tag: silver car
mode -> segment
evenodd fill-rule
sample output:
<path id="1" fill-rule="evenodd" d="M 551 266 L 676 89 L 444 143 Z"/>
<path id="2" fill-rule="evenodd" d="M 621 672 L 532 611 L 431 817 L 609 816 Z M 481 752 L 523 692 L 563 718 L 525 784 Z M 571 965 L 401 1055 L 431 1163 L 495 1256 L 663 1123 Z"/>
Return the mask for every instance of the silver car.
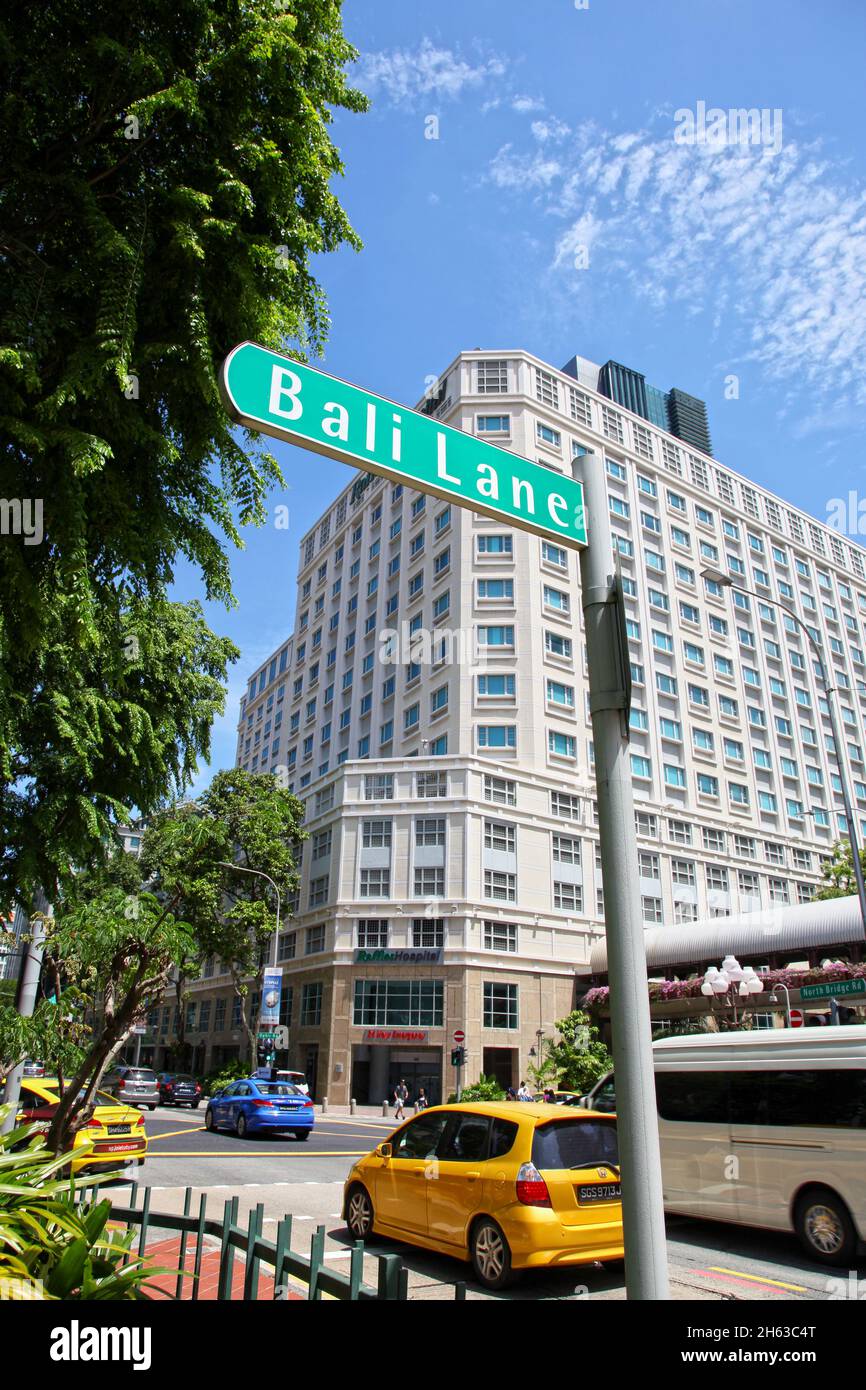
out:
<path id="1" fill-rule="evenodd" d="M 159 1085 L 156 1074 L 152 1069 L 122 1065 L 112 1068 L 103 1079 L 101 1089 L 116 1096 L 119 1100 L 134 1106 L 139 1106 L 154 1110 L 160 1103 Z"/>

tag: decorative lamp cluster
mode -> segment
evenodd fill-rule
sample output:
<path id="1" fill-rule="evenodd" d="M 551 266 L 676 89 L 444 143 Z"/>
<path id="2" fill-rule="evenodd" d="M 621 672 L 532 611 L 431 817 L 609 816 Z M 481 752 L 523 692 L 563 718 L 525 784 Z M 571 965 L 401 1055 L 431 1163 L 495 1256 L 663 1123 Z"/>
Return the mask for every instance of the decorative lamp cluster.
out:
<path id="1" fill-rule="evenodd" d="M 733 955 L 727 955 L 719 968 L 712 966 L 706 970 L 700 992 L 705 996 L 726 995 L 733 987 L 741 998 L 762 993 L 765 987 L 762 981 L 752 966 L 742 967 Z"/>

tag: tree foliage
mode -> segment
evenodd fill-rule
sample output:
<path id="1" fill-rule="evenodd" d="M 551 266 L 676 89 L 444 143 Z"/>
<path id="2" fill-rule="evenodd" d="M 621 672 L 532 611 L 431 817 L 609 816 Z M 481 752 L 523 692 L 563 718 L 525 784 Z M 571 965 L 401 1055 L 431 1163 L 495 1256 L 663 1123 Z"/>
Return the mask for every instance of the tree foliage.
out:
<path id="1" fill-rule="evenodd" d="M 822 866 L 822 885 L 815 891 L 814 898 L 823 900 L 853 895 L 857 892 L 851 843 L 847 838 L 836 842 L 828 859 Z M 866 875 L 866 850 L 862 850 L 860 858 L 864 873 Z"/>
<path id="2" fill-rule="evenodd" d="M 584 1093 L 602 1076 L 612 1068 L 613 1062 L 610 1052 L 600 1037 L 598 1029 L 587 1014 L 576 1009 L 555 1025 L 560 1039 L 550 1044 L 547 1051 L 547 1058 L 559 1079 L 562 1089 Z"/>
<path id="3" fill-rule="evenodd" d="M 159 0 L 133 9 L 107 0 L 47 1 L 39 6 L 11 5 L 0 14 L 0 135 L 0 427 L 3 443 L 1 496 L 41 508 L 40 535 L 3 537 L 0 562 L 0 909 L 41 885 L 53 900 L 69 866 L 97 862 L 113 819 L 134 804 L 144 813 L 186 785 L 197 756 L 207 755 L 210 721 L 223 708 L 225 672 L 236 651 L 208 631 L 199 608 L 169 603 L 168 591 L 181 557 L 202 576 L 206 597 L 232 602 L 228 554 L 246 524 L 263 522 L 267 491 L 282 478 L 270 453 L 231 429 L 217 390 L 216 366 L 234 344 L 247 338 L 302 354 L 320 351 L 328 330 L 327 309 L 311 267 L 314 256 L 359 243 L 330 184 L 343 167 L 329 131 L 334 107 L 362 111 L 366 100 L 347 85 L 345 67 L 355 54 L 342 33 L 340 0 Z"/>
<path id="4" fill-rule="evenodd" d="M 257 869 L 275 881 L 284 903 L 297 886 L 296 856 L 302 837 L 302 804 L 270 775 L 238 771 L 219 773 L 197 801 L 178 803 L 157 815 L 144 833 L 139 859 L 118 850 L 110 861 L 74 876 L 46 927 L 43 971 L 58 999 L 54 1014 L 56 1037 L 50 1055 L 63 1090 L 49 1133 L 49 1145 L 59 1153 L 92 1111 L 101 1078 L 130 1035 L 132 1029 L 161 998 L 175 970 L 197 975 L 208 956 L 218 956 L 230 969 L 238 996 L 245 1000 L 251 982 L 259 978 L 276 921 L 273 892 L 257 874 L 242 872 L 242 868 Z M 35 1046 L 35 1021 L 16 1022 L 12 1008 L 0 1006 L 0 1038 L 13 1045 L 19 1028 L 18 1061 Z M 243 1012 L 252 1046 L 252 1023 Z"/>
<path id="5" fill-rule="evenodd" d="M 299 882 L 296 863 L 301 841 L 307 835 L 301 828 L 304 804 L 279 785 L 275 776 L 235 770 L 218 773 L 201 798 L 155 817 L 142 844 L 141 865 L 143 873 L 153 872 L 168 893 L 176 894 L 186 920 L 191 924 L 197 957 L 190 963 L 195 970 L 209 957 L 219 957 L 229 969 L 237 996 L 245 1000 L 251 988 L 261 981 L 270 941 L 276 925 L 274 892 L 266 880 L 246 870 L 263 871 L 279 888 L 283 913 Z M 244 1008 L 243 1015 L 249 1051 L 254 1055 L 253 1024 Z M 222 866 L 237 863 L 237 870 Z"/>
<path id="6" fill-rule="evenodd" d="M 497 1101 L 505 1099 L 505 1092 L 494 1076 L 481 1074 L 478 1081 L 462 1088 L 461 1093 L 461 1101 L 465 1102 L 476 1101 Z M 457 1100 L 456 1092 L 449 1094 L 448 1103 L 453 1103 Z"/>

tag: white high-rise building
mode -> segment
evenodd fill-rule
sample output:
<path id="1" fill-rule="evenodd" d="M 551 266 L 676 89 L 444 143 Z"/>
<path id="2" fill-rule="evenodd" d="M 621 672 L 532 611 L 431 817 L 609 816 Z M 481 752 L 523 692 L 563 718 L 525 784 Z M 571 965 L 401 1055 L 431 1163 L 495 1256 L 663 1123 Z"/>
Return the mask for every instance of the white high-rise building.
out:
<path id="1" fill-rule="evenodd" d="M 301 542 L 295 633 L 252 677 L 240 712 L 237 764 L 252 771 L 277 771 L 307 807 L 301 894 L 280 943 L 290 1064 L 313 1074 L 317 1095 L 379 1102 L 402 1076 L 438 1100 L 454 1086 L 450 1057 L 456 1031 L 466 1033 L 468 1077 L 488 1072 L 517 1085 L 541 1040 L 574 1004 L 574 974 L 604 929 L 577 553 L 373 476 L 358 473 Z M 819 639 L 840 703 L 847 768 L 859 819 L 865 822 L 866 572 L 861 548 L 712 459 L 703 404 L 677 390 L 664 394 L 616 362 L 599 367 L 577 357 L 559 371 L 522 350 L 460 353 L 418 409 L 569 475 L 574 458 L 589 448 L 607 459 L 611 538 L 622 562 L 632 663 L 631 750 L 645 922 L 672 924 L 808 900 L 819 880 L 822 857 L 846 830 L 826 703 L 808 642 L 784 609 L 797 613 Z M 236 1028 L 213 1031 L 211 1003 L 208 1059 L 221 1062 L 241 1038 Z M 705 566 L 725 571 L 757 596 L 742 595 L 700 577 Z M 205 999 L 228 991 L 216 971 L 196 988 Z"/>

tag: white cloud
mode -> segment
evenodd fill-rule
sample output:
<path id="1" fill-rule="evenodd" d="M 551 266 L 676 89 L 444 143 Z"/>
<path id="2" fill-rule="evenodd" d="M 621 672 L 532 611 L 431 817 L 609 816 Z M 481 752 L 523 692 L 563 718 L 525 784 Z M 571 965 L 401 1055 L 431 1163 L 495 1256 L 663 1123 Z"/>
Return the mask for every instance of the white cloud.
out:
<path id="1" fill-rule="evenodd" d="M 560 164 L 539 150 L 526 155 L 512 154 L 513 147 L 510 143 L 501 147 L 491 162 L 489 168 L 489 176 L 493 183 L 502 188 L 528 189 L 548 186 L 561 175 L 562 169 Z"/>
<path id="2" fill-rule="evenodd" d="M 527 114 L 544 111 L 545 106 L 544 101 L 539 98 L 535 98 L 525 95 L 518 95 L 513 98 L 511 104 L 514 111 L 520 114 Z"/>
<path id="3" fill-rule="evenodd" d="M 381 93 L 392 105 L 413 107 L 422 97 L 457 98 L 467 89 L 478 89 L 491 79 L 503 77 L 507 66 L 502 58 L 493 54 L 474 64 L 451 49 L 437 47 L 428 37 L 424 37 L 417 49 L 392 50 L 366 54 L 359 60 L 353 79 L 369 94 Z"/>
<path id="4" fill-rule="evenodd" d="M 503 146 L 488 165 L 488 175 L 499 188 L 526 192 L 564 227 L 550 237 L 550 261 L 560 272 L 573 275 L 575 287 L 613 296 L 626 292 L 671 315 L 707 316 L 708 334 L 725 344 L 726 361 L 753 361 L 770 380 L 793 380 L 822 398 L 832 395 L 866 404 L 866 377 L 861 370 L 866 351 L 866 189 L 851 184 L 848 173 L 823 156 L 819 147 L 787 138 L 777 155 L 762 147 L 676 145 L 671 131 L 610 133 L 588 125 L 577 128 L 553 158 L 541 148 Z M 592 247 L 591 277 L 575 268 L 576 250 Z"/>
<path id="5" fill-rule="evenodd" d="M 549 119 L 534 121 L 531 125 L 531 131 L 536 140 L 542 143 L 548 141 L 561 142 L 570 132 L 570 126 L 554 117 Z"/>

